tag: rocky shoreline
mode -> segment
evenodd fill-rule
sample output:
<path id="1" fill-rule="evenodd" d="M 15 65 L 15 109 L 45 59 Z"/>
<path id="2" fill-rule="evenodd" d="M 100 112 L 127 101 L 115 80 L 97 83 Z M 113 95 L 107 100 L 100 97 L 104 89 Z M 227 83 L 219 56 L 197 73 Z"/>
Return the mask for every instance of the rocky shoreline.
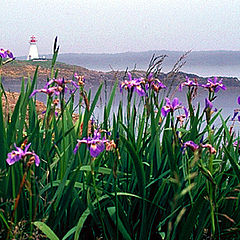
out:
<path id="1" fill-rule="evenodd" d="M 20 95 L 20 93 L 16 92 L 9 92 L 5 91 L 6 97 L 3 93 L 2 100 L 3 114 L 6 119 L 9 115 L 11 116 L 14 110 L 16 104 Z M 35 104 L 38 117 L 41 119 L 43 118 L 46 110 L 46 105 L 42 102 L 38 100 L 36 100 Z M 78 118 L 78 114 L 74 113 L 73 112 L 72 116 L 74 123 Z M 60 109 L 56 109 L 59 113 L 60 113 Z M 28 117 L 27 118 L 28 120 Z"/>
<path id="2" fill-rule="evenodd" d="M 15 106 L 20 95 L 20 93 L 14 92 L 5 92 L 6 96 L 3 93 L 2 99 L 2 103 L 4 116 L 8 116 L 9 113 L 12 114 L 14 110 Z M 42 111 L 43 113 L 46 109 L 46 107 L 44 103 L 40 101 L 36 100 L 36 107 L 37 113 L 40 117 L 42 115 Z"/>

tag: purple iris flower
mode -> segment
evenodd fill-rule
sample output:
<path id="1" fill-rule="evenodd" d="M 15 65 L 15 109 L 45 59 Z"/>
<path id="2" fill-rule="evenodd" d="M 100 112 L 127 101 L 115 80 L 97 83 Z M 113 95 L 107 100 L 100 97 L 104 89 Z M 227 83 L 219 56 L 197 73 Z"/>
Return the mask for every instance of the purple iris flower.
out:
<path id="1" fill-rule="evenodd" d="M 52 79 L 48 82 L 46 84 L 43 89 L 51 89 L 51 88 L 59 86 L 61 88 L 59 89 L 64 89 L 64 93 L 67 93 L 68 88 L 65 84 L 64 86 L 65 83 L 64 78 L 61 78 L 57 79 Z M 49 88 L 49 86 L 53 84 L 54 83 L 58 84 L 56 85 L 58 86 L 53 86 Z M 56 93 L 55 95 L 57 95 Z"/>
<path id="2" fill-rule="evenodd" d="M 48 88 L 51 84 L 56 83 L 58 84 L 56 85 L 63 86 L 64 84 L 64 78 L 61 78 L 57 79 L 52 79 L 46 83 L 46 86 L 45 84 L 44 88 Z"/>
<path id="3" fill-rule="evenodd" d="M 56 117 L 58 117 L 58 112 L 56 111 L 54 112 Z M 45 110 L 41 112 L 41 114 L 45 114 L 46 112 L 46 110 Z"/>
<path id="4" fill-rule="evenodd" d="M 120 83 L 119 87 L 120 91 L 121 94 L 123 90 L 124 89 L 128 89 L 129 88 L 128 83 L 128 82 L 126 79 L 124 82 Z"/>
<path id="5" fill-rule="evenodd" d="M 179 91 L 182 91 L 183 86 L 193 87 L 191 86 L 196 87 L 198 86 L 198 83 L 195 81 L 191 80 L 187 77 L 186 76 L 186 81 L 180 84 L 179 87 Z"/>
<path id="6" fill-rule="evenodd" d="M 1 58 L 5 58 L 9 57 L 10 58 L 14 58 L 12 52 L 8 50 L 5 50 L 1 48 L 0 51 L 0 56 Z"/>
<path id="7" fill-rule="evenodd" d="M 6 58 L 7 56 L 7 54 L 5 50 L 4 49 L 0 49 L 0 57 L 2 58 Z"/>
<path id="8" fill-rule="evenodd" d="M 64 88 L 64 92 L 66 93 L 68 89 L 69 88 L 65 85 L 68 83 L 70 83 L 76 88 L 74 89 L 78 89 L 80 87 L 72 80 L 64 80 L 64 78 L 60 78 L 56 79 L 52 79 L 48 82 L 47 83 L 44 87 L 45 88 L 46 88 L 51 85 L 51 84 L 56 83 L 59 87 Z M 71 91 L 75 91 L 70 89 L 69 90 L 71 94 Z"/>
<path id="9" fill-rule="evenodd" d="M 218 111 L 217 110 L 215 107 L 213 110 L 213 103 L 207 98 L 205 98 L 205 108 L 204 110 L 206 114 L 206 119 L 208 124 L 210 120 L 213 113 Z"/>
<path id="10" fill-rule="evenodd" d="M 240 121 L 240 117 L 239 112 L 240 114 L 240 109 L 235 109 L 234 112 L 234 114 L 231 120 L 232 120 L 233 122 L 238 115 L 238 121 Z M 237 101 L 240 106 L 240 95 L 237 100 Z"/>
<path id="11" fill-rule="evenodd" d="M 188 118 L 188 111 L 186 107 L 183 107 L 185 114 L 186 118 Z"/>
<path id="12" fill-rule="evenodd" d="M 158 91 L 167 87 L 157 78 L 154 78 L 153 75 L 153 73 L 150 73 L 148 76 L 147 83 L 145 85 L 146 90 L 148 90 L 151 85 L 152 89 L 156 92 L 160 92 Z"/>
<path id="13" fill-rule="evenodd" d="M 172 102 L 172 104 L 169 98 L 165 98 L 166 104 L 166 105 L 162 107 L 161 112 L 164 117 L 170 112 L 174 112 L 176 110 L 181 108 L 184 109 L 186 117 L 188 117 L 188 112 L 186 108 L 182 106 L 183 105 L 179 102 L 178 98 L 174 98 Z"/>
<path id="14" fill-rule="evenodd" d="M 120 87 L 120 93 L 122 93 L 122 90 L 125 89 L 132 90 L 133 88 L 133 91 L 138 92 L 136 93 L 140 96 L 145 96 L 146 94 L 144 89 L 142 85 L 146 84 L 145 83 L 144 79 L 142 78 L 132 78 L 131 72 L 130 74 L 128 71 L 128 80 L 126 80 L 120 84 L 119 89 Z"/>
<path id="15" fill-rule="evenodd" d="M 153 80 L 153 73 L 151 71 L 148 76 L 148 80 L 149 82 Z"/>
<path id="16" fill-rule="evenodd" d="M 61 94 L 60 93 L 63 89 L 63 88 L 59 86 L 60 87 L 55 87 L 45 88 L 34 90 L 30 96 L 29 95 L 30 99 L 32 97 L 37 93 L 41 92 L 46 94 L 50 96 L 54 95 L 52 94 L 57 95 Z"/>
<path id="17" fill-rule="evenodd" d="M 216 149 L 210 144 L 205 144 L 200 146 L 203 148 L 208 148 L 209 152 L 212 154 L 216 154 Z"/>
<path id="18" fill-rule="evenodd" d="M 5 51 L 8 57 L 10 58 L 14 58 L 13 53 L 9 50 L 7 50 Z"/>
<path id="19" fill-rule="evenodd" d="M 238 152 L 240 153 L 240 144 L 239 140 L 237 140 L 233 142 L 233 146 L 238 148 Z"/>
<path id="20" fill-rule="evenodd" d="M 160 80 L 156 79 L 155 78 L 155 82 L 151 82 L 151 87 L 152 87 L 154 91 L 158 93 L 159 91 L 160 90 L 166 88 L 166 87 Z"/>
<path id="21" fill-rule="evenodd" d="M 121 94 L 123 89 L 127 89 L 132 90 L 130 89 L 134 86 L 134 82 L 132 78 L 131 73 L 128 72 L 127 75 L 128 73 L 128 79 L 130 80 L 126 80 L 120 84 L 120 90 Z"/>
<path id="22" fill-rule="evenodd" d="M 160 86 L 160 89 L 166 88 L 166 87 L 159 79 L 155 79 L 155 83 L 159 88 Z"/>
<path id="23" fill-rule="evenodd" d="M 16 149 L 16 150 L 11 151 L 13 152 L 8 153 L 7 158 L 6 160 L 9 165 L 11 165 L 20 160 L 21 158 L 22 160 L 23 150 L 15 145 L 14 145 Z"/>
<path id="24" fill-rule="evenodd" d="M 138 86 L 137 84 L 134 88 L 134 91 L 140 96 L 145 96 L 146 94 L 144 90 L 140 84 Z"/>
<path id="25" fill-rule="evenodd" d="M 213 103 L 207 98 L 205 98 L 205 109 L 209 108 L 212 109 L 213 105 Z"/>
<path id="26" fill-rule="evenodd" d="M 83 86 L 85 84 L 85 80 L 84 76 L 80 75 L 79 76 L 76 72 L 74 75 L 74 78 L 78 81 L 78 85 L 81 86 Z"/>
<path id="27" fill-rule="evenodd" d="M 38 166 L 39 166 L 40 162 L 40 159 L 38 155 L 33 152 L 28 151 L 31 144 L 30 142 L 29 144 L 25 146 L 25 149 L 23 149 L 21 148 L 16 146 L 16 144 L 14 144 L 14 145 L 16 149 L 9 153 L 8 153 L 6 161 L 9 165 L 13 165 L 16 162 L 26 157 L 26 156 L 30 156 L 34 157 L 35 165 Z"/>
<path id="28" fill-rule="evenodd" d="M 200 85 L 203 87 L 209 89 L 209 91 L 217 93 L 220 89 L 225 90 L 227 89 L 225 85 L 222 82 L 222 80 L 218 81 L 217 77 L 213 77 L 215 78 L 213 80 L 209 78 L 207 81 L 207 84 Z"/>
<path id="29" fill-rule="evenodd" d="M 234 110 L 234 114 L 231 120 L 234 121 L 236 117 L 239 113 L 239 111 L 240 110 L 236 109 Z M 240 116 L 238 116 L 238 120 L 240 117 Z"/>
<path id="30" fill-rule="evenodd" d="M 190 147 L 190 149 L 194 152 L 198 150 L 199 149 L 199 145 L 195 143 L 192 141 L 188 141 L 183 144 L 183 148 Z"/>
<path id="31" fill-rule="evenodd" d="M 197 151 L 200 148 L 207 148 L 211 154 L 216 154 L 216 149 L 210 144 L 201 144 L 199 145 L 195 143 L 192 141 L 188 141 L 183 144 L 183 148 L 189 147 L 193 152 Z"/>
<path id="32" fill-rule="evenodd" d="M 101 134 L 96 129 L 93 137 L 86 137 L 81 140 L 77 140 L 77 143 L 74 149 L 74 153 L 75 155 L 78 149 L 81 144 L 82 143 L 86 143 L 88 146 L 90 153 L 91 156 L 95 158 L 96 157 L 103 151 L 105 150 L 105 143 L 109 140 L 103 139 L 105 138 L 101 139 Z"/>
<path id="33" fill-rule="evenodd" d="M 211 111 L 211 113 L 216 112 L 217 112 L 217 109 L 216 108 L 212 109 L 213 107 L 213 103 L 207 98 L 205 98 L 205 110 L 210 109 Z"/>

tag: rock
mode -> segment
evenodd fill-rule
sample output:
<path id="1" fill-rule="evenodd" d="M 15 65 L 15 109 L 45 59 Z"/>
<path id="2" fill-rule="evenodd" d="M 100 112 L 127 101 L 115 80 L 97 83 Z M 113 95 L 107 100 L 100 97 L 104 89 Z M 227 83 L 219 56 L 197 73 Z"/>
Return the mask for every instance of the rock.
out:
<path id="1" fill-rule="evenodd" d="M 6 97 L 3 93 L 2 100 L 2 102 L 4 117 L 9 117 L 9 112 L 11 117 L 14 110 L 16 104 L 20 95 L 19 93 L 15 92 L 4 92 L 6 93 Z M 44 117 L 44 113 L 46 110 L 46 106 L 43 102 L 36 100 L 36 105 L 37 116 L 38 114 L 39 118 L 43 118 Z M 73 122 L 76 122 L 78 119 L 79 115 L 75 113 L 72 114 Z M 59 114 L 60 114 L 60 109 L 56 109 Z M 27 120 L 28 118 L 28 111 L 27 113 Z"/>

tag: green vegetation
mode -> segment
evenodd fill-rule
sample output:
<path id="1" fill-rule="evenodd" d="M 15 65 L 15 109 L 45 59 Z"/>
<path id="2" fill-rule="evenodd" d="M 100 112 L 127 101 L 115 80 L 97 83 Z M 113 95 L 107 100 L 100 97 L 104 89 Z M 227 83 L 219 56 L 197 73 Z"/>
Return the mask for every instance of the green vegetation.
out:
<path id="1" fill-rule="evenodd" d="M 17 61 L 13 61 L 9 64 L 16 67 L 17 67 L 25 65 L 38 66 L 45 68 L 51 68 L 52 62 L 52 60 L 41 61 L 37 61 L 21 60 L 15 60 Z M 56 68 L 67 68 L 67 69 L 72 67 L 71 65 L 60 62 L 56 62 L 55 67 Z"/>
<path id="2" fill-rule="evenodd" d="M 38 119 L 33 95 L 42 93 L 34 90 L 38 75 L 38 67 L 33 78 L 29 79 L 25 87 L 23 80 L 20 96 L 13 112 L 6 114 L 1 98 L 6 96 L 2 86 L 0 94 L 0 239 L 7 239 L 116 239 L 138 239 L 142 240 L 153 239 L 240 239 L 240 214 L 239 195 L 240 189 L 239 140 L 228 126 L 228 120 L 221 118 L 221 111 L 214 112 L 212 103 L 215 98 L 215 90 L 219 87 L 224 90 L 220 82 L 215 82 L 215 86 L 207 84 L 203 87 L 210 91 L 205 110 L 200 108 L 200 104 L 194 108 L 192 101 L 198 83 L 188 82 L 184 85 L 189 89 L 187 96 L 189 106 L 185 109 L 177 100 L 166 102 L 161 96 L 161 88 L 156 77 L 163 59 L 153 58 L 151 62 L 145 78 L 127 80 L 121 83 L 121 90 L 128 92 L 126 107 L 120 102 L 117 113 L 111 111 L 113 100 L 119 84 L 117 79 L 107 104 L 103 110 L 103 122 L 92 121 L 92 116 L 102 89 L 102 84 L 94 97 L 84 91 L 84 79 L 77 76 L 79 87 L 73 90 L 70 99 L 65 99 L 64 93 L 68 83 L 63 81 L 56 89 L 52 79 L 58 75 L 55 64 L 58 52 L 58 48 L 55 41 L 51 79 L 47 79 L 53 91 L 48 94 L 47 108 L 44 119 Z M 60 101 L 61 113 L 54 115 L 56 98 Z M 79 118 L 75 123 L 71 117 L 75 109 L 77 104 Z M 14 145 L 29 153 L 21 154 L 19 160 Z M 74 103 L 74 94 L 80 94 L 79 103 Z M 213 127 L 217 118 L 222 123 L 219 128 Z M 13 160 L 12 165 L 7 164 L 6 158 Z M 37 155 L 40 159 L 40 163 L 37 167 Z M 26 150 L 30 142 L 30 148 Z M 64 88 L 59 90 L 59 86 Z"/>

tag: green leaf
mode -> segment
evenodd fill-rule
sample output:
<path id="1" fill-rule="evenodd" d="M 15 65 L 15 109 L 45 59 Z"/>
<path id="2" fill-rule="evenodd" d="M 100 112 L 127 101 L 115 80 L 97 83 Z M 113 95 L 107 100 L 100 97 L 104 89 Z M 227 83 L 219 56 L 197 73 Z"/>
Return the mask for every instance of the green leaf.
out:
<path id="1" fill-rule="evenodd" d="M 231 138 L 228 127 L 227 128 L 226 121 L 225 122 L 221 115 L 220 114 L 221 122 L 222 120 L 222 125 L 225 131 L 225 132 L 228 142 L 230 142 L 230 138 Z"/>
<path id="2" fill-rule="evenodd" d="M 3 215 L 1 211 L 0 213 L 0 218 L 1 218 L 3 222 L 10 231 L 10 228 L 5 217 Z"/>
<path id="3" fill-rule="evenodd" d="M 78 240 L 82 229 L 84 225 L 84 224 L 88 217 L 91 213 L 88 207 L 83 213 L 79 219 L 75 230 L 76 231 L 74 236 L 74 240 Z M 141 200 L 142 198 L 136 195 L 129 193 L 122 192 L 118 192 L 117 195 L 118 196 L 123 196 L 136 198 Z M 96 200 L 91 204 L 94 205 L 101 201 L 110 197 L 112 197 L 116 194 L 115 193 L 111 193 L 110 196 L 106 195 L 103 196 L 98 199 L 98 201 Z"/>
<path id="4" fill-rule="evenodd" d="M 138 154 L 131 143 L 126 140 L 123 136 L 120 136 L 120 138 L 125 145 L 125 146 L 132 158 L 134 164 L 137 177 L 139 188 L 139 190 L 141 193 L 143 197 L 145 193 L 145 176 L 143 164 Z"/>
<path id="5" fill-rule="evenodd" d="M 120 218 L 118 216 L 118 228 L 119 230 L 122 234 L 124 239 L 128 240 L 132 240 L 132 239 L 128 232 L 124 226 L 124 225 Z M 116 224 L 116 208 L 114 207 L 108 207 L 107 209 L 110 216 L 114 223 Z"/>
<path id="6" fill-rule="evenodd" d="M 52 70 L 54 66 L 55 65 L 58 54 L 59 48 L 59 46 L 57 46 L 57 37 L 55 37 L 54 45 L 53 50 L 52 65 Z M 53 71 L 52 74 L 53 76 Z"/>
<path id="7" fill-rule="evenodd" d="M 61 198 L 62 197 L 62 193 L 64 190 L 65 184 L 66 186 L 67 179 L 71 171 L 72 166 L 73 164 L 73 160 L 69 162 L 67 168 L 65 172 L 62 180 L 58 187 L 58 188 L 55 193 L 53 199 L 52 197 L 52 201 L 49 205 L 47 209 L 47 210 L 51 210 L 50 209 L 53 203 L 56 210 L 58 206 Z"/>
<path id="8" fill-rule="evenodd" d="M 144 108 L 142 116 L 143 117 L 139 119 L 139 126 L 138 133 L 137 142 L 137 146 L 140 146 L 140 144 L 143 138 L 144 125 L 145 121 L 145 112 L 146 112 L 145 108 Z"/>
<path id="9" fill-rule="evenodd" d="M 12 115 L 10 124 L 8 125 L 7 138 L 7 143 L 9 147 L 12 143 L 13 136 L 16 134 L 16 124 L 19 118 L 19 110 L 21 102 L 21 95 L 22 97 L 21 93 L 20 95 L 14 109 L 14 111 Z"/>
<path id="10" fill-rule="evenodd" d="M 118 85 L 118 80 L 116 80 L 111 93 L 107 106 L 106 114 L 106 118 L 108 119 L 110 112 L 113 101 L 116 94 L 114 93 L 116 93 L 116 89 Z"/>
<path id="11" fill-rule="evenodd" d="M 103 167 L 99 167 L 97 170 L 98 173 L 109 175 L 112 173 L 112 169 Z M 91 172 L 92 170 L 90 165 L 84 165 L 86 166 L 81 166 L 80 169 L 80 171 L 86 171 Z M 117 175 L 126 175 L 126 173 L 118 171 L 117 172 L 116 171 Z"/>
<path id="12" fill-rule="evenodd" d="M 238 164 L 231 155 L 226 147 L 223 145 L 224 150 L 227 155 L 230 162 L 233 168 L 234 172 L 235 172 L 239 182 L 240 182 L 240 170 L 238 166 Z"/>
<path id="13" fill-rule="evenodd" d="M 43 222 L 35 221 L 37 222 L 32 223 L 37 227 L 51 240 L 59 240 L 59 239 L 53 231 Z"/>
<path id="14" fill-rule="evenodd" d="M 68 231 L 65 235 L 62 240 L 64 240 L 68 239 L 68 237 L 72 235 L 72 233 L 73 235 L 76 230 L 76 226 L 74 227 Z"/>
<path id="15" fill-rule="evenodd" d="M 216 183 L 210 171 L 207 169 L 202 165 L 198 164 L 198 167 L 204 176 L 214 185 L 216 185 Z"/>
<path id="16" fill-rule="evenodd" d="M 101 84 L 98 89 L 95 95 L 93 102 L 92 102 L 89 114 L 89 119 L 94 110 L 98 100 L 101 93 L 102 88 L 103 84 Z"/>
<path id="17" fill-rule="evenodd" d="M 38 75 L 38 70 L 39 66 L 37 66 L 34 74 L 32 82 L 26 97 L 29 98 L 30 94 L 33 92 L 35 85 L 37 81 Z"/>
<path id="18" fill-rule="evenodd" d="M 83 213 L 79 219 L 78 223 L 75 230 L 76 230 L 74 237 L 74 240 L 78 240 L 82 229 L 85 222 L 87 218 L 90 214 L 90 211 L 88 207 Z"/>
<path id="19" fill-rule="evenodd" d="M 181 230 L 179 239 L 186 240 L 186 239 L 190 239 L 191 234 L 194 226 L 198 218 L 197 217 L 199 213 L 202 209 L 203 208 L 206 212 L 205 208 L 202 207 L 205 201 L 204 197 L 206 193 L 204 189 L 199 195 L 192 207 L 190 212 L 188 215 L 186 220 L 182 224 L 182 228 L 178 228 Z"/>
<path id="20" fill-rule="evenodd" d="M 0 169 L 4 169 L 6 165 L 5 160 L 6 160 L 7 150 L 6 138 L 5 125 L 3 116 L 2 99 L 2 91 L 0 94 L 0 150 L 1 154 L 0 163 Z"/>

